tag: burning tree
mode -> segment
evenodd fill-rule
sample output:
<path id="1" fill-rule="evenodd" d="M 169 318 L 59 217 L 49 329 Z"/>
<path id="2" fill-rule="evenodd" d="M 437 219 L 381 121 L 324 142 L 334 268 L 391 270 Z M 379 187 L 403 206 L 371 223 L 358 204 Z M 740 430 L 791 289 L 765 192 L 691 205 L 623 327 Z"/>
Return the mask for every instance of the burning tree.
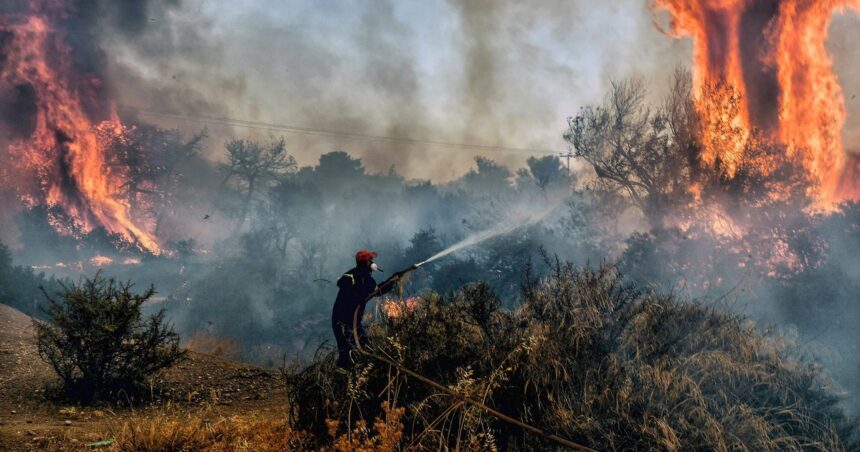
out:
<path id="1" fill-rule="evenodd" d="M 51 222 L 60 232 L 71 235 L 88 233 L 99 228 L 145 251 L 158 254 L 160 249 L 150 221 L 140 220 L 129 204 L 124 183 L 129 175 L 129 167 L 116 164 L 107 148 L 104 137 L 122 134 L 123 126 L 112 104 L 103 98 L 103 81 L 98 76 L 82 73 L 72 60 L 72 48 L 66 43 L 64 31 L 55 25 L 66 12 L 67 7 L 59 1 L 57 5 L 31 1 L 26 15 L 5 15 L 0 18 L 0 49 L 3 59 L 0 69 L 0 91 L 5 99 L 18 107 L 13 122 L 4 117 L 4 129 L 11 130 L 13 139 L 7 149 L 16 170 L 24 174 L 18 190 L 27 206 L 47 206 L 51 215 Z"/>
<path id="2" fill-rule="evenodd" d="M 112 157 L 113 164 L 127 169 L 126 179 L 122 185 L 126 192 L 124 196 L 128 201 L 131 211 L 145 217 L 155 218 L 154 233 L 157 237 L 165 219 L 174 208 L 175 195 L 182 187 L 181 165 L 199 154 L 209 132 L 205 129 L 186 140 L 178 130 L 167 130 L 148 125 L 138 125 L 130 127 L 124 126 L 120 134 L 105 135 L 106 149 Z"/>
<path id="3" fill-rule="evenodd" d="M 733 120 L 742 112 L 743 99 L 733 86 L 724 82 L 704 85 L 702 94 L 714 102 L 707 111 L 698 108 L 690 73 L 679 69 L 675 74 L 667 97 L 658 109 L 647 106 L 644 84 L 636 80 L 613 82 L 603 105 L 583 108 L 579 115 L 569 120 L 569 128 L 565 135 L 579 158 L 590 164 L 596 176 L 594 185 L 598 192 L 617 192 L 629 199 L 643 214 L 656 238 L 716 240 L 720 248 L 737 255 L 737 266 L 758 269 L 763 274 L 782 278 L 798 272 L 804 265 L 814 265 L 818 258 L 806 258 L 805 251 L 789 245 L 804 240 L 816 242 L 807 232 L 805 211 L 814 201 L 808 195 L 816 186 L 815 179 L 807 172 L 801 154 L 788 152 L 786 146 L 758 129 L 746 130 Z M 684 249 L 688 246 L 670 239 L 672 249 Z M 822 251 L 819 245 L 804 248 L 814 253 Z M 715 156 L 710 151 L 717 148 L 725 151 Z"/>
<path id="4" fill-rule="evenodd" d="M 675 37 L 688 36 L 693 39 L 694 50 L 693 91 L 697 111 L 704 118 L 722 115 L 720 120 L 707 122 L 702 130 L 703 161 L 712 164 L 719 159 L 723 162 L 723 177 L 734 177 L 734 169 L 748 154 L 749 148 L 744 145 L 744 137 L 758 133 L 766 140 L 783 145 L 781 155 L 791 158 L 796 154 L 812 181 L 807 193 L 821 208 L 858 195 L 850 184 L 840 186 L 841 174 L 847 170 L 840 133 L 845 121 L 844 98 L 825 46 L 829 24 L 834 11 L 848 6 L 860 11 L 860 2 L 853 0 L 759 2 L 694 0 L 654 0 L 655 9 L 668 11 L 671 21 L 667 33 Z M 726 98 L 710 88 L 720 84 L 729 86 L 738 93 L 734 99 L 738 108 L 726 115 Z M 742 139 L 722 140 L 721 122 L 738 130 Z"/>

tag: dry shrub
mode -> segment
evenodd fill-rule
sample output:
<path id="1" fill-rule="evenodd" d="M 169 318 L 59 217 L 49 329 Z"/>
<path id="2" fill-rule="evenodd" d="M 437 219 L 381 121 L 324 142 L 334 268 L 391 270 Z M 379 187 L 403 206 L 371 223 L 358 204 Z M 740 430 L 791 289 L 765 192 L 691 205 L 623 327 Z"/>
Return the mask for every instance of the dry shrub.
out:
<path id="1" fill-rule="evenodd" d="M 405 408 L 389 407 L 388 402 L 381 403 L 381 409 L 384 414 L 384 419 L 376 418 L 374 422 L 374 432 L 371 432 L 364 420 L 357 421 L 351 431 L 337 434 L 342 422 L 335 420 L 327 420 L 328 433 L 332 441 L 331 449 L 338 452 L 383 452 L 396 450 L 403 436 L 403 426 L 401 419 L 405 412 Z"/>
<path id="2" fill-rule="evenodd" d="M 370 347 L 416 371 L 513 416 L 594 449 L 656 450 L 855 450 L 859 446 L 855 421 L 846 419 L 820 371 L 812 366 L 787 360 L 777 341 L 763 335 L 744 319 L 694 303 L 677 301 L 674 297 L 640 293 L 624 283 L 614 266 L 580 269 L 557 263 L 551 276 L 523 284 L 523 303 L 515 312 L 499 311 L 493 293 L 484 287 L 472 286 L 449 298 L 428 294 L 408 316 L 382 319 L 368 328 Z M 365 361 L 347 376 L 335 371 L 332 353 L 319 353 L 307 368 L 284 371 L 292 396 L 291 415 L 296 427 L 313 433 L 317 446 L 333 444 L 324 430 L 327 418 L 348 426 L 366 425 L 369 420 L 386 415 L 378 409 L 382 401 L 405 408 L 403 437 L 399 447 L 541 450 L 558 446 L 502 422 L 477 409 L 405 377 L 386 365 Z"/>
<path id="3" fill-rule="evenodd" d="M 110 433 L 117 438 L 112 450 L 131 451 L 162 451 L 193 450 L 222 451 L 269 451 L 310 450 L 308 434 L 292 430 L 285 420 L 249 418 L 237 416 L 228 417 L 218 416 L 210 416 L 208 412 L 183 413 L 172 410 L 169 407 L 147 415 L 135 415 Z"/>

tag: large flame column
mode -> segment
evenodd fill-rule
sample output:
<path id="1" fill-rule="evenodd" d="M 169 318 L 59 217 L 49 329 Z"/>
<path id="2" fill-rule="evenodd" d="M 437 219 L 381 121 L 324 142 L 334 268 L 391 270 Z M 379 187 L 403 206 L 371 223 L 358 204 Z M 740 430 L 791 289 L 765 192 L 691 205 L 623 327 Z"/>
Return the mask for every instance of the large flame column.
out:
<path id="1" fill-rule="evenodd" d="M 729 177 L 744 156 L 745 140 L 754 130 L 784 145 L 789 156 L 798 153 L 812 184 L 807 193 L 821 205 L 831 204 L 853 195 L 839 184 L 845 182 L 845 155 L 840 134 L 845 122 L 844 97 L 826 50 L 827 31 L 833 14 L 849 6 L 860 11 L 860 0 L 653 0 L 654 8 L 670 12 L 671 20 L 669 34 L 675 37 L 690 36 L 694 42 L 693 68 L 696 103 L 702 118 L 703 163 L 712 165 L 718 160 Z M 733 99 L 713 87 L 721 85 L 733 90 L 738 97 Z"/>
<path id="2" fill-rule="evenodd" d="M 85 110 L 81 93 L 72 88 L 73 69 L 70 63 L 70 50 L 63 42 L 61 33 L 53 29 L 47 17 L 32 15 L 26 17 L 0 18 L 0 30 L 12 37 L 3 44 L 5 60 L 0 68 L 0 84 L 4 88 L 25 86 L 32 91 L 35 110 L 32 133 L 11 143 L 7 150 L 22 170 L 32 172 L 38 180 L 38 193 L 21 193 L 22 198 L 30 204 L 60 209 L 69 221 L 62 221 L 55 216 L 51 221 L 62 233 L 89 233 L 97 226 L 146 251 L 159 254 L 159 246 L 154 236 L 134 218 L 122 188 L 128 169 L 110 162 L 103 136 L 122 133 L 122 125 L 114 112 L 106 121 L 93 121 Z"/>

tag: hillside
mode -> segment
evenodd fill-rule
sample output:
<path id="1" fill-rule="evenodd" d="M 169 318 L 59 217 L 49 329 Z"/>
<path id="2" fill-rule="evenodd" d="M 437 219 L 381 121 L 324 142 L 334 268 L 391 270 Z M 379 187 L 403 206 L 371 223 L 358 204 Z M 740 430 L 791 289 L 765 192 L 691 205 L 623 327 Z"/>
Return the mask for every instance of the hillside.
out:
<path id="1" fill-rule="evenodd" d="M 165 372 L 160 378 L 159 391 L 153 395 L 155 402 L 150 406 L 133 410 L 106 406 L 98 407 L 78 407 L 61 405 L 50 400 L 45 390 L 54 380 L 51 368 L 39 359 L 33 336 L 32 319 L 14 308 L 0 304 L 0 450 L 84 449 L 87 443 L 113 437 L 133 416 L 135 423 L 153 417 L 161 419 L 167 410 L 209 420 L 224 419 L 239 422 L 244 418 L 265 419 L 282 419 L 285 415 L 286 395 L 281 381 L 275 372 L 241 364 L 201 353 L 189 352 L 187 359 Z"/>

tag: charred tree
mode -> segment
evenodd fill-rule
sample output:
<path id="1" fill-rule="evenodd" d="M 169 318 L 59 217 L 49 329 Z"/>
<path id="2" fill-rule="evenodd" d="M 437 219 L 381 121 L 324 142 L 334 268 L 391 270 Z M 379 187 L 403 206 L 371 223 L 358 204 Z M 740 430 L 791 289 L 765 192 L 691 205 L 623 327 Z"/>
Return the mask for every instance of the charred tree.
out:
<path id="1" fill-rule="evenodd" d="M 223 186 L 227 185 L 231 179 L 236 179 L 236 188 L 242 193 L 239 210 L 233 234 L 238 234 L 245 222 L 255 195 L 264 187 L 281 178 L 296 167 L 295 159 L 287 153 L 284 138 L 279 140 L 264 144 L 248 140 L 234 140 L 227 142 L 225 146 L 229 162 L 223 166 L 224 177 Z"/>

